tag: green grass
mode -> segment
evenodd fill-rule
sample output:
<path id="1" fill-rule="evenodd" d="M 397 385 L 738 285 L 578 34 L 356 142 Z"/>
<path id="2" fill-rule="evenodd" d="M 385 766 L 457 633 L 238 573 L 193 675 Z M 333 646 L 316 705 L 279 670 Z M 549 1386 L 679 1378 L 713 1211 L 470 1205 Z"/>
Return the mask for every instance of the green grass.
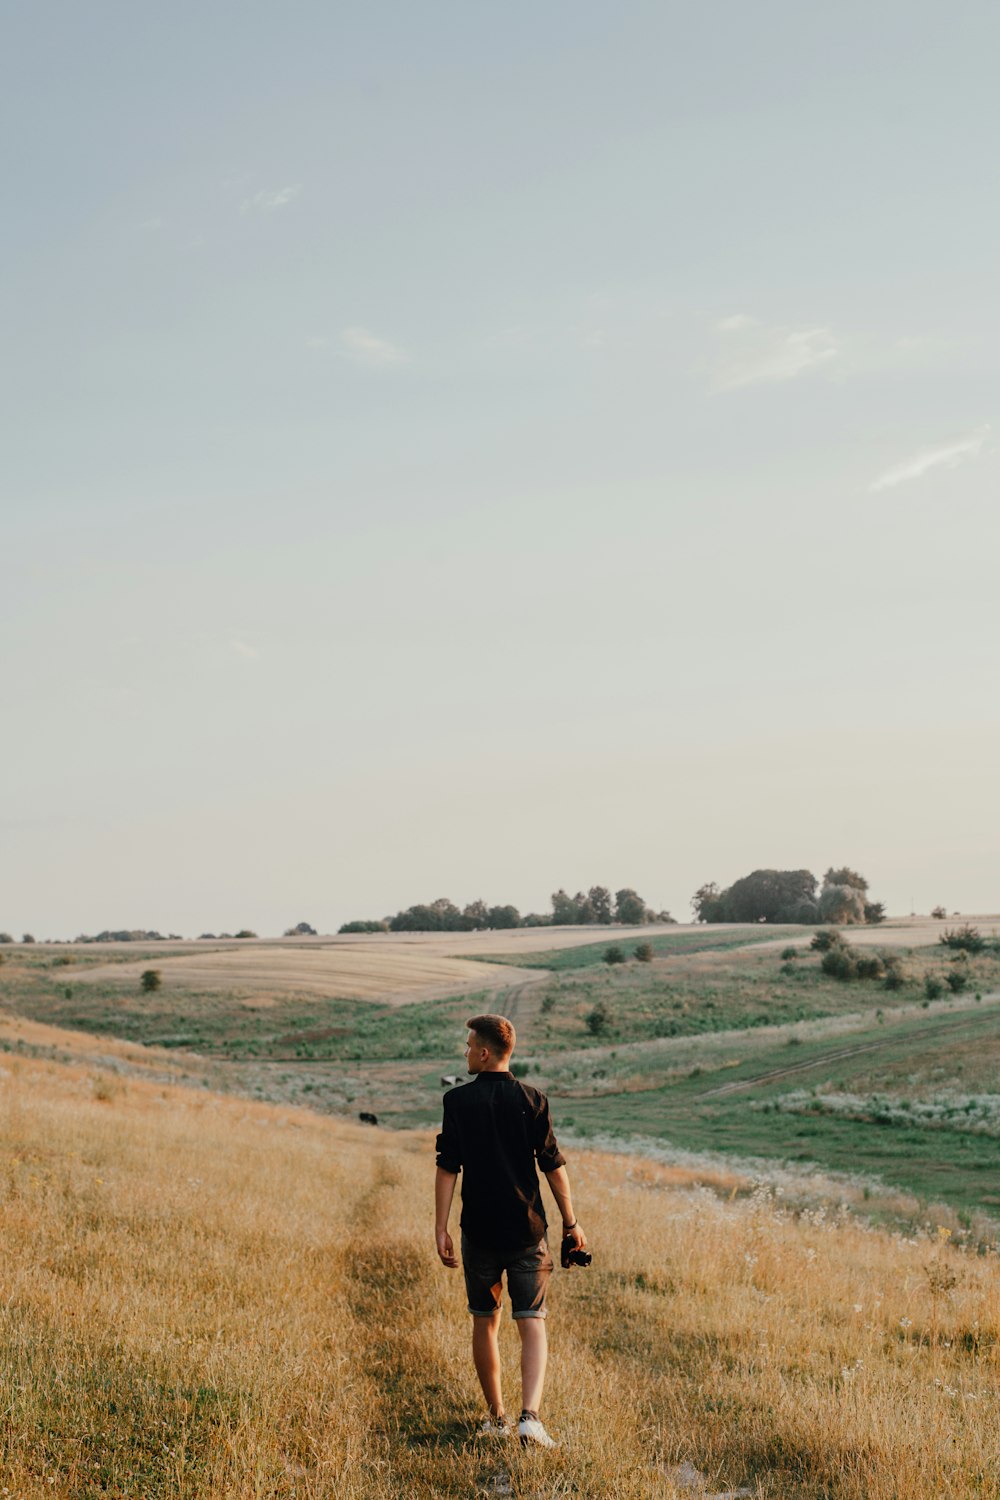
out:
<path id="1" fill-rule="evenodd" d="M 154 1046 L 189 1050 L 207 1057 L 235 1060 L 260 1060 L 369 1062 L 426 1057 L 454 1059 L 461 1050 L 464 1019 L 487 1000 L 482 994 L 394 1007 L 361 1000 L 320 998 L 291 994 L 261 1008 L 250 990 L 205 991 L 171 988 L 144 994 L 137 982 L 133 990 L 94 982 L 72 984 L 71 971 L 38 964 L 27 973 L 7 976 L 0 967 L 0 1005 L 5 1011 L 57 1026 Z"/>
<path id="2" fill-rule="evenodd" d="M 551 1089 L 554 1118 L 583 1131 L 660 1138 L 682 1148 L 813 1163 L 838 1171 L 871 1174 L 926 1199 L 939 1199 L 966 1213 L 991 1208 L 997 1199 L 997 1138 L 960 1128 L 960 1121 L 947 1129 L 807 1113 L 787 1113 L 774 1106 L 793 1090 L 822 1089 L 827 1082 L 851 1092 L 905 1086 L 912 1093 L 914 1077 L 924 1071 L 939 1087 L 960 1077 L 953 1071 L 961 1053 L 989 1054 L 994 1080 L 1000 1063 L 999 1008 L 994 1004 L 949 1013 L 924 1011 L 920 1006 L 890 1027 L 875 1024 L 850 1034 L 806 1042 L 791 1049 L 785 1041 L 738 1064 L 691 1068 L 686 1076 L 640 1092 L 619 1092 L 591 1098 L 559 1098 L 567 1089 Z M 785 1078 L 755 1082 L 761 1075 L 790 1066 L 803 1069 Z M 718 1095 L 713 1089 L 739 1082 L 750 1085 L 741 1091 Z M 866 1045 L 878 1048 L 848 1057 L 830 1055 Z"/>
<path id="3" fill-rule="evenodd" d="M 478 961 L 559 972 L 580 970 L 604 964 L 607 948 L 618 945 L 632 959 L 637 944 L 648 943 L 657 957 L 689 953 L 722 951 L 787 936 L 789 943 L 796 939 L 806 942 L 815 929 L 796 926 L 769 926 L 752 925 L 739 930 L 691 932 L 622 938 L 613 926 L 608 928 L 606 937 L 593 944 L 521 954 L 515 953 L 477 957 Z"/>

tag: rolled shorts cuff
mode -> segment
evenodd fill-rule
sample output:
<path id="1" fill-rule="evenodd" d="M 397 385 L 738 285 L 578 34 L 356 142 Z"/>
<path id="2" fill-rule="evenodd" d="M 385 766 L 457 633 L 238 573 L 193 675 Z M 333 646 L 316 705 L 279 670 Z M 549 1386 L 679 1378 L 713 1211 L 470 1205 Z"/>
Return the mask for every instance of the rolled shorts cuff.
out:
<path id="1" fill-rule="evenodd" d="M 537 1310 L 528 1310 L 512 1312 L 512 1320 L 531 1319 L 545 1319 L 547 1316 L 547 1310 L 544 1308 Z"/>

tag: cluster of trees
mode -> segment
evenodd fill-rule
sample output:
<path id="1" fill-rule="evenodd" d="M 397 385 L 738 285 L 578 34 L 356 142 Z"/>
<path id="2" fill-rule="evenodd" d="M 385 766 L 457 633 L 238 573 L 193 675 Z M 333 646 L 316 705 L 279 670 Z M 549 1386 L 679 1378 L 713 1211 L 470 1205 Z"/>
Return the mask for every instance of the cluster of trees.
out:
<path id="1" fill-rule="evenodd" d="M 572 898 L 562 889 L 552 895 L 553 912 L 552 925 L 609 925 L 613 923 L 631 926 L 654 922 L 673 923 L 674 919 L 668 911 L 654 912 L 633 888 L 623 888 L 616 892 L 613 899 L 609 888 L 594 886 L 587 892 L 579 891 Z"/>
<path id="2" fill-rule="evenodd" d="M 790 924 L 832 923 L 840 925 L 882 922 L 885 915 L 884 903 L 868 901 L 868 880 L 849 867 L 829 868 L 823 878 L 822 888 L 809 870 L 757 870 L 721 890 L 715 883 L 704 884 L 692 897 L 692 907 L 699 922 L 764 922 Z"/>
<path id="3" fill-rule="evenodd" d="M 488 906 L 480 899 L 461 909 L 447 898 L 440 898 L 429 904 L 418 904 L 402 911 L 387 920 L 386 927 L 391 931 L 472 931 L 516 928 L 522 925 L 522 918 L 516 907 L 509 905 Z"/>
<path id="4" fill-rule="evenodd" d="M 285 930 L 283 935 L 286 937 L 305 936 L 314 936 L 318 935 L 316 929 L 307 922 L 303 921 L 290 928 Z"/>
<path id="5" fill-rule="evenodd" d="M 357 920 L 344 923 L 339 930 L 342 934 L 387 931 L 475 931 L 558 925 L 642 925 L 650 921 L 673 922 L 670 912 L 653 912 L 635 890 L 625 887 L 613 895 L 608 887 L 595 886 L 571 896 L 561 889 L 552 895 L 552 915 L 533 913 L 522 916 L 514 905 L 488 905 L 482 900 L 473 901 L 461 909 L 446 897 L 427 904 L 417 904 L 382 920 Z"/>

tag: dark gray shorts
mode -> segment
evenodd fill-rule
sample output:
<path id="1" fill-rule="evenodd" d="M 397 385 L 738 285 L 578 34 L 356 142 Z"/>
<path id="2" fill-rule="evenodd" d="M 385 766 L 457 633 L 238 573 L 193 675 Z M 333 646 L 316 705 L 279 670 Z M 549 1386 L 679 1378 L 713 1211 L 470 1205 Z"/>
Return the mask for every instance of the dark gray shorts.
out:
<path id="1" fill-rule="evenodd" d="M 462 1260 L 467 1292 L 469 1312 L 475 1316 L 490 1316 L 499 1310 L 501 1305 L 502 1275 L 505 1271 L 513 1319 L 530 1318 L 544 1318 L 546 1314 L 545 1302 L 549 1278 L 554 1264 L 545 1239 L 535 1244 L 511 1250 L 487 1250 L 471 1244 L 463 1232 L 461 1239 Z"/>

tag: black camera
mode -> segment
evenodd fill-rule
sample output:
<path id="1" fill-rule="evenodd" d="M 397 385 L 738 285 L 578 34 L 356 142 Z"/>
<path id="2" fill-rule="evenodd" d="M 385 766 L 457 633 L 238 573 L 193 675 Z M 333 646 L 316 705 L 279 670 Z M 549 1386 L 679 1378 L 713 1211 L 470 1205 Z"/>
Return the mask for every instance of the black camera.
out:
<path id="1" fill-rule="evenodd" d="M 563 1238 L 561 1246 L 561 1264 L 564 1269 L 568 1269 L 574 1266 L 587 1267 L 591 1265 L 593 1257 L 591 1252 L 587 1249 L 577 1248 L 572 1235 L 568 1235 Z"/>

